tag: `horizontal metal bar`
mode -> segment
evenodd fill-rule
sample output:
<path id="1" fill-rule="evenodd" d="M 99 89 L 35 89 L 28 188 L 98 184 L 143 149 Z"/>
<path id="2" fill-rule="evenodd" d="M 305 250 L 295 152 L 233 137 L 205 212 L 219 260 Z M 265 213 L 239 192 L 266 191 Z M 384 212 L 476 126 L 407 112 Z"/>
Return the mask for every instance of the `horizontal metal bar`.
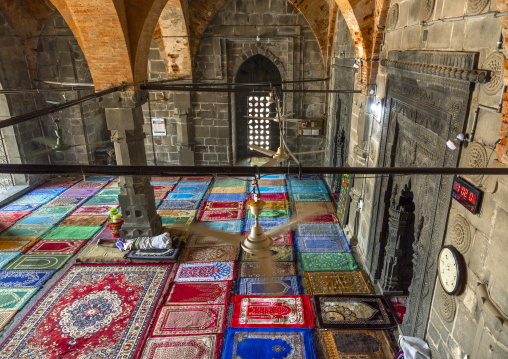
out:
<path id="1" fill-rule="evenodd" d="M 143 176 L 162 175 L 201 175 L 205 174 L 244 175 L 254 175 L 260 172 L 264 173 L 281 174 L 289 173 L 294 174 L 299 174 L 299 167 L 260 167 L 238 166 L 115 166 L 93 165 L 43 165 L 21 164 L 0 164 L 0 173 L 21 174 L 95 174 L 120 175 L 139 175 Z M 508 167 L 498 168 L 445 168 L 437 167 L 429 168 L 425 167 L 419 168 L 371 167 L 301 167 L 301 174 L 324 174 L 375 175 L 508 175 Z"/>
<path id="2" fill-rule="evenodd" d="M 165 91 L 188 92 L 215 92 L 213 93 L 221 92 L 228 93 L 243 92 L 241 93 L 250 92 L 259 92 L 263 91 L 267 92 L 271 90 L 270 86 L 266 86 L 266 88 L 262 88 L 262 86 L 252 86 L 252 88 L 216 88 L 198 87 L 194 87 L 190 85 L 186 87 L 184 86 L 180 87 L 176 86 L 154 85 L 149 84 L 147 85 L 142 85 L 140 89 L 147 90 Z M 281 91 L 284 93 L 361 93 L 361 90 L 290 90 L 282 89 Z"/>
<path id="3" fill-rule="evenodd" d="M 66 92 L 79 91 L 88 90 L 89 91 L 94 89 L 90 87 L 79 86 L 75 86 L 73 87 L 48 88 L 30 89 L 10 89 L 0 90 L 0 94 L 16 94 L 21 93 L 19 94 L 32 93 L 38 93 L 61 92 Z"/>

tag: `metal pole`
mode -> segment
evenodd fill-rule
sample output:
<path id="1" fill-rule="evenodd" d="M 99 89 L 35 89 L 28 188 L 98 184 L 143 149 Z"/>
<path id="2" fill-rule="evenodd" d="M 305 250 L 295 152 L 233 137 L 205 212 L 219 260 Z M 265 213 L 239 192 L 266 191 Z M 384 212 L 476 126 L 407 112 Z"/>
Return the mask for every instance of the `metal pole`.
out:
<path id="1" fill-rule="evenodd" d="M 222 92 L 232 93 L 237 92 L 267 92 L 271 90 L 269 86 L 264 87 L 260 86 L 252 86 L 250 89 L 248 85 L 243 88 L 214 88 L 202 87 L 184 86 L 180 87 L 176 86 L 154 85 L 147 84 L 149 85 L 142 85 L 140 89 L 146 90 L 169 91 L 174 91 L 183 92 L 187 91 L 194 92 L 215 92 L 213 93 Z M 361 90 L 282 90 L 283 93 L 361 93 Z"/>
<path id="2" fill-rule="evenodd" d="M 282 174 L 298 174 L 301 169 L 301 174 L 318 174 L 381 175 L 508 175 L 508 167 L 498 168 L 444 168 L 438 167 L 424 168 L 370 167 L 372 168 L 359 167 L 265 167 L 231 166 L 115 166 L 93 165 L 43 165 L 21 164 L 0 164 L 0 173 L 21 174 L 89 174 L 124 175 L 156 176 L 173 175 L 191 175 L 218 174 L 244 176 L 242 175 L 254 176 L 259 171 L 263 173 Z"/>

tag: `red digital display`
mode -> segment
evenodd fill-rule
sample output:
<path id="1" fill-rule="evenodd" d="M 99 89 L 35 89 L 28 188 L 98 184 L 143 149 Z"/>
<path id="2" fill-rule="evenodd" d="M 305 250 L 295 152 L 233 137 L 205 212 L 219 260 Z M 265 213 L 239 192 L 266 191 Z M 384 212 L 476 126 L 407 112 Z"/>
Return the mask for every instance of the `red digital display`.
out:
<path id="1" fill-rule="evenodd" d="M 475 215 L 478 211 L 481 198 L 481 192 L 463 180 L 457 177 L 455 177 L 453 182 L 453 186 L 451 195 L 455 199 Z"/>

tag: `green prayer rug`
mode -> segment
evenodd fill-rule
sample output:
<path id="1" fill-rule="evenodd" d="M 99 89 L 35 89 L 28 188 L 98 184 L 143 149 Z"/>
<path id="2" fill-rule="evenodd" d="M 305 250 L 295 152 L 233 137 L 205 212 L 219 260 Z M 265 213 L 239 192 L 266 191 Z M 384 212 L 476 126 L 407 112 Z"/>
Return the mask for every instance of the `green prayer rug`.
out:
<path id="1" fill-rule="evenodd" d="M 290 214 L 290 210 L 288 209 L 277 209 L 273 210 L 265 210 L 260 214 L 259 218 L 289 218 Z M 246 210 L 245 218 L 255 218 L 250 210 Z"/>
<path id="2" fill-rule="evenodd" d="M 290 194 L 291 201 L 296 202 L 330 202 L 331 200 L 328 194 L 320 193 L 300 193 L 296 194 Z"/>
<path id="3" fill-rule="evenodd" d="M 94 196 L 118 196 L 120 193 L 120 189 L 106 188 L 101 190 Z"/>
<path id="4" fill-rule="evenodd" d="M 11 310 L 20 310 L 31 297 L 39 290 L 38 286 L 33 288 L 0 288 L 0 311 Z"/>
<path id="5" fill-rule="evenodd" d="M 233 179 L 230 179 L 226 180 L 217 180 L 213 183 L 213 187 L 227 187 L 242 186 L 246 186 L 248 183 L 248 181 Z"/>
<path id="6" fill-rule="evenodd" d="M 115 204 L 119 204 L 118 197 L 119 196 L 95 196 L 91 198 L 85 203 L 83 204 L 87 205 L 96 205 Z"/>
<path id="7" fill-rule="evenodd" d="M 186 226 L 190 224 L 191 224 L 194 219 L 194 216 L 190 217 L 182 216 L 184 217 L 173 217 L 161 216 L 162 221 L 162 225 L 166 227 L 175 226 Z"/>
<path id="8" fill-rule="evenodd" d="M 92 237 L 96 232 L 102 228 L 101 226 L 57 226 L 43 237 L 45 238 L 50 239 L 88 239 Z"/>
<path id="9" fill-rule="evenodd" d="M 45 205 L 34 212 L 31 214 L 36 215 L 65 215 L 70 213 L 78 206 L 74 205 L 67 205 L 59 206 Z"/>
<path id="10" fill-rule="evenodd" d="M 43 235 L 54 227 L 51 225 L 15 225 L 0 234 L 0 238 L 26 238 L 30 239 L 39 238 L 43 236 Z"/>
<path id="11" fill-rule="evenodd" d="M 73 255 L 52 255 L 32 254 L 28 254 L 19 256 L 2 269 L 60 269 Z"/>
<path id="12" fill-rule="evenodd" d="M 351 271 L 360 269 L 352 253 L 299 253 L 300 263 L 301 269 L 304 271 Z"/>

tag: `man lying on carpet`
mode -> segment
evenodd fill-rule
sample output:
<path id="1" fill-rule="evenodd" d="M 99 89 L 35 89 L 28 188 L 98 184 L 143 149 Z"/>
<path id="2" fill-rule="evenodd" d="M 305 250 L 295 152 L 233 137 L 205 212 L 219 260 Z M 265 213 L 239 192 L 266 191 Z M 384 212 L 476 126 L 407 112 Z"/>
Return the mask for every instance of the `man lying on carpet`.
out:
<path id="1" fill-rule="evenodd" d="M 170 233 L 164 233 L 154 237 L 140 237 L 133 239 L 101 239 L 98 241 L 98 245 L 108 247 L 116 247 L 123 252 L 138 249 L 167 249 L 169 252 L 175 249 L 180 239 L 178 236 L 171 238 Z"/>

